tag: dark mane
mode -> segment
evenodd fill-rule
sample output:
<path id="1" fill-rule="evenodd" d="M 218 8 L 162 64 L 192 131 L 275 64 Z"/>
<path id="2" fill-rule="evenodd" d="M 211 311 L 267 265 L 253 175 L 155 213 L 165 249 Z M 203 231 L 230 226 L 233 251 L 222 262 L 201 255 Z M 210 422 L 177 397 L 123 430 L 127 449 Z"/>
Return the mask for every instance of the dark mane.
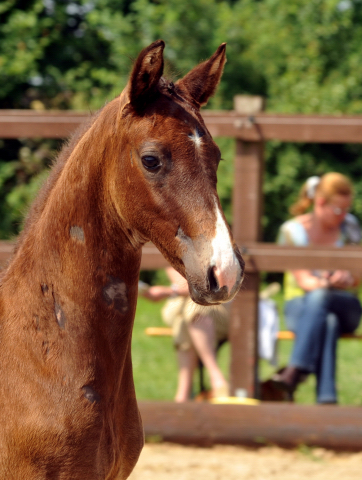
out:
<path id="1" fill-rule="evenodd" d="M 23 240 L 30 228 L 40 217 L 45 207 L 47 199 L 54 186 L 57 182 L 61 174 L 68 159 L 71 155 L 74 149 L 80 140 L 93 124 L 100 112 L 91 115 L 87 122 L 81 125 L 65 143 L 62 147 L 58 155 L 51 166 L 49 175 L 40 189 L 35 200 L 31 206 L 26 216 L 23 229 L 18 238 L 14 252 L 15 254 L 21 245 Z"/>
<path id="2" fill-rule="evenodd" d="M 182 104 L 184 103 L 188 103 L 190 102 L 185 98 L 181 89 L 174 82 L 169 80 L 164 77 L 161 77 L 158 84 L 158 89 L 161 94 L 171 97 L 175 99 Z M 194 104 L 189 106 L 194 107 Z"/>

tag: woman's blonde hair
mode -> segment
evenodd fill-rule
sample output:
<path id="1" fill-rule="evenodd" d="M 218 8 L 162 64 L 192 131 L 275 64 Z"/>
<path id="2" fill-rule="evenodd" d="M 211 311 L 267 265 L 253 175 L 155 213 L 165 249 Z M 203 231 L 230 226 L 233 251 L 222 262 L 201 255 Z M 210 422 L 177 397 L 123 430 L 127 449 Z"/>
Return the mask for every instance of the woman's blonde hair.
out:
<path id="1" fill-rule="evenodd" d="M 344 175 L 336 172 L 325 173 L 318 181 L 314 180 L 318 177 L 312 177 L 305 182 L 301 188 L 297 201 L 291 206 L 289 210 L 292 215 L 299 215 L 305 213 L 313 204 L 316 197 L 327 199 L 325 200 L 329 201 L 333 195 L 341 195 L 346 196 L 353 195 L 353 186 L 351 180 Z"/>

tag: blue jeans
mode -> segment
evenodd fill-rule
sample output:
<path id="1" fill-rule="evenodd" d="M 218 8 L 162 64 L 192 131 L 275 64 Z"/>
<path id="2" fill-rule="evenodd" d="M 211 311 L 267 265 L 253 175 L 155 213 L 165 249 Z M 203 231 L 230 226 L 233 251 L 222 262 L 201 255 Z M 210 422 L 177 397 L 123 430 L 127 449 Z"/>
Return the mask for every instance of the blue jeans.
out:
<path id="1" fill-rule="evenodd" d="M 296 334 L 295 342 L 290 361 L 290 365 L 311 373 L 315 373 L 317 378 L 317 403 L 336 402 L 337 398 L 335 381 L 336 363 L 336 350 L 338 337 L 344 333 L 352 333 L 358 326 L 362 310 L 359 300 L 349 292 L 333 289 L 318 289 L 286 302 L 285 307 L 285 315 L 288 328 Z"/>

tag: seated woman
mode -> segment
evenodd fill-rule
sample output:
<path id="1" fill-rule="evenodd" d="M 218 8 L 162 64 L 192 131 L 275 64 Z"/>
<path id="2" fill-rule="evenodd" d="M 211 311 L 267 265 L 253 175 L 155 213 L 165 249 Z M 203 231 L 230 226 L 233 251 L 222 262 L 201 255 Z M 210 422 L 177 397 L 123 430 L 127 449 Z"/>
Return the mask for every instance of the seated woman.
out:
<path id="1" fill-rule="evenodd" d="M 223 397 L 229 395 L 227 382 L 217 363 L 216 354 L 216 347 L 219 341 L 227 338 L 228 330 L 228 314 L 226 308 L 222 305 L 211 307 L 200 306 L 193 302 L 190 297 L 186 280 L 170 266 L 166 271 L 172 286 L 152 286 L 142 292 L 143 296 L 153 301 L 168 300 L 162 310 L 162 315 L 165 322 L 172 327 L 174 344 L 177 352 L 179 368 L 177 391 L 175 397 L 175 402 L 184 402 L 190 399 L 194 372 L 200 358 L 209 374 L 213 397 Z"/>
<path id="2" fill-rule="evenodd" d="M 273 380 L 277 386 L 289 392 L 291 399 L 298 384 L 310 373 L 315 373 L 317 378 L 317 402 L 321 404 L 337 403 L 337 396 L 335 380 L 336 362 L 336 346 L 338 337 L 343 333 L 351 333 L 358 327 L 361 314 L 361 305 L 356 295 L 356 289 L 360 280 L 358 275 L 342 270 L 329 271 L 311 270 L 296 270 L 285 274 L 285 315 L 288 328 L 294 331 L 296 335 L 294 346 L 288 367 L 281 373 L 274 375 Z M 278 244 L 301 246 L 311 245 L 340 246 L 360 243 L 361 234 L 357 219 L 349 213 L 353 198 L 353 188 L 349 179 L 342 174 L 331 172 L 320 177 L 311 177 L 302 188 L 298 201 L 291 209 L 291 213 L 297 216 L 281 225 Z M 305 213 L 311 206 L 313 211 Z"/>

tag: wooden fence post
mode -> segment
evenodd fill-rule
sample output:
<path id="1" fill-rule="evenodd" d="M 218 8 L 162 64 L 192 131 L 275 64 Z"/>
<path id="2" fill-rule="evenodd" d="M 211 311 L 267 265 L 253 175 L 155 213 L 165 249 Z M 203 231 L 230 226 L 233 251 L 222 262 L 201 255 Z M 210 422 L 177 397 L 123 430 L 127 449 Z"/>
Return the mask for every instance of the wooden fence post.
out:
<path id="1" fill-rule="evenodd" d="M 231 347 L 230 381 L 231 395 L 253 397 L 258 396 L 257 387 L 257 368 L 258 364 L 257 349 L 257 327 L 259 283 L 259 272 L 247 274 L 240 292 L 232 303 L 229 335 Z M 263 161 L 263 142 L 249 142 L 238 139 L 236 141 L 235 171 L 233 195 L 233 234 L 236 242 L 241 248 L 245 242 L 256 242 L 261 240 L 262 190 L 263 172 L 264 168 Z M 237 113 L 251 115 L 261 111 L 263 102 L 261 97 L 254 97 L 236 96 L 234 100 L 234 107 Z M 252 128 L 252 117 L 249 116 L 250 128 Z"/>

